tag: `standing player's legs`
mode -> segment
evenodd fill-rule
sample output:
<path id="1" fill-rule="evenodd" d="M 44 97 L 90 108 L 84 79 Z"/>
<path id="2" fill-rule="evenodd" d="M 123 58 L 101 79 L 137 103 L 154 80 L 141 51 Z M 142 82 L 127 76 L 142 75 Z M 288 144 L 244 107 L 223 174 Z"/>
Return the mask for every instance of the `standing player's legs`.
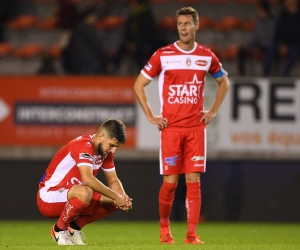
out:
<path id="1" fill-rule="evenodd" d="M 174 199 L 175 192 L 178 182 L 179 174 L 182 173 L 181 166 L 182 158 L 181 154 L 180 139 L 180 132 L 176 132 L 162 131 L 161 134 L 160 161 L 160 172 L 163 176 L 163 182 L 159 192 L 159 204 L 160 226 L 160 242 L 166 244 L 173 244 L 174 240 L 171 233 L 170 226 L 170 221 L 169 219 Z"/>
<path id="2" fill-rule="evenodd" d="M 186 196 L 187 227 L 187 232 L 186 236 L 185 243 L 190 244 L 203 244 L 196 232 L 197 226 L 199 221 L 201 208 L 201 198 L 200 177 L 200 173 L 205 171 L 206 165 L 206 139 L 205 130 L 201 130 L 189 131 L 186 135 L 184 150 L 184 170 L 185 174 L 187 191 Z"/>

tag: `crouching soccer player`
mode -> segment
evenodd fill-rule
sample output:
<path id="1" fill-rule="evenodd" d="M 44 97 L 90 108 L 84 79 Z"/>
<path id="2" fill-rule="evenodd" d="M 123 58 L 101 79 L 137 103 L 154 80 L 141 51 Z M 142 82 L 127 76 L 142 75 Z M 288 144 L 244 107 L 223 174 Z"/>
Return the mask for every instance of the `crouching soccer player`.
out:
<path id="1" fill-rule="evenodd" d="M 84 241 L 84 235 L 81 230 L 86 225 L 95 221 L 99 220 L 120 209 L 126 211 L 132 208 L 132 199 L 128 196 L 124 190 L 121 182 L 118 178 L 116 172 L 113 159 L 116 148 L 125 143 L 126 139 L 125 126 L 121 121 L 114 119 L 109 119 L 102 124 L 96 134 L 92 135 L 83 135 L 71 141 L 59 150 L 53 158 L 40 181 L 37 196 L 37 203 L 39 211 L 46 217 L 51 218 L 58 218 L 57 222 L 50 230 L 50 234 L 58 245 L 85 245 Z M 96 176 L 100 168 L 102 169 L 107 182 L 107 186 L 98 180 Z"/>

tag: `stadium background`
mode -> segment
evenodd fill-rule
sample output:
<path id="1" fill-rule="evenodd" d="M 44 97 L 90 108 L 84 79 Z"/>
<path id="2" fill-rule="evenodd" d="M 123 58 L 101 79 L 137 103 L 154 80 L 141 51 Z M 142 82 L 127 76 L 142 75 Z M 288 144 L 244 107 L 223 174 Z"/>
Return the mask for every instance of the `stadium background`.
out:
<path id="1" fill-rule="evenodd" d="M 67 76 L 62 72 L 59 60 L 54 61 L 60 76 L 34 76 L 41 59 L 37 56 L 20 58 L 11 53 L 0 58 L 0 161 L 1 171 L 0 180 L 2 192 L 0 214 L 0 219 L 43 219 L 36 208 L 35 197 L 39 180 L 51 158 L 58 148 L 76 134 L 87 131 L 93 131 L 106 116 L 93 113 L 96 108 L 101 108 L 107 116 L 111 115 L 127 120 L 130 142 L 124 149 L 118 149 L 115 160 L 119 176 L 127 191 L 134 200 L 134 210 L 130 214 L 116 213 L 107 219 L 114 220 L 158 220 L 157 196 L 161 181 L 158 169 L 158 133 L 146 120 L 134 99 L 131 85 L 135 78 L 124 74 L 114 77 L 81 77 Z M 272 77 L 266 78 L 259 77 L 258 62 L 248 65 L 253 71 L 252 77 L 238 77 L 236 69 L 236 58 L 228 57 L 221 61 L 231 77 L 232 87 L 218 118 L 208 127 L 208 152 L 207 173 L 202 175 L 202 187 L 203 205 L 201 214 L 204 221 L 266 221 L 299 222 L 300 191 L 300 101 L 299 64 L 289 78 Z M 199 14 L 205 13 L 216 20 L 224 16 L 238 14 L 245 22 L 253 18 L 254 8 L 252 1 L 227 1 L 216 3 L 208 1 L 194 1 L 191 5 L 199 9 Z M 59 30 L 42 30 L 36 27 L 20 30 L 6 26 L 9 41 L 17 48 L 24 44 L 40 41 L 46 49 L 56 44 L 61 34 Z M 239 27 L 229 31 L 217 31 L 210 27 L 199 32 L 199 42 L 206 44 L 218 43 L 218 47 L 224 51 L 231 46 L 245 42 L 249 31 Z M 172 15 L 183 3 L 179 1 L 152 1 L 158 23 L 165 16 Z M 41 17 L 47 16 L 51 1 L 27 1 L 22 1 L 24 13 L 37 14 Z M 176 220 L 185 220 L 184 195 L 185 189 L 181 178 L 171 217 Z M 54 115 L 52 120 L 46 119 L 41 113 L 50 108 L 62 110 L 72 109 L 74 115 L 60 121 L 56 119 L 61 113 Z M 215 86 L 209 77 L 206 90 L 206 106 L 212 101 Z M 106 39 L 107 44 L 112 44 L 120 34 L 121 27 L 105 32 L 110 39 Z M 176 34 L 173 30 L 163 31 L 172 43 Z M 114 16 L 123 13 L 125 2 L 123 1 L 115 10 Z M 108 95 L 99 102 L 94 93 L 104 92 Z M 158 100 L 154 97 L 149 100 L 158 113 Z M 155 82 L 149 88 L 150 96 L 156 96 Z M 81 114 L 87 109 L 92 114 L 87 118 Z M 122 84 L 122 92 L 125 96 L 121 94 L 116 83 Z M 278 3 L 274 2 L 274 11 L 278 10 Z M 129 61 L 124 61 L 124 71 Z M 119 96 L 114 100 L 111 96 Z"/>

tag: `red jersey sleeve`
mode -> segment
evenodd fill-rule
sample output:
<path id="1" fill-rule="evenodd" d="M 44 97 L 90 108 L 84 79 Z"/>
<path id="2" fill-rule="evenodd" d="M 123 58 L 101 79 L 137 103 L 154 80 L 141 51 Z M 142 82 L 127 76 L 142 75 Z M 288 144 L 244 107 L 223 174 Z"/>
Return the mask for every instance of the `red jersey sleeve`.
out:
<path id="1" fill-rule="evenodd" d="M 151 57 L 147 63 L 144 67 L 141 72 L 147 79 L 151 80 L 157 76 L 161 72 L 162 66 L 161 68 L 160 53 L 161 53 L 160 50 L 162 49 L 158 49 Z"/>
<path id="2" fill-rule="evenodd" d="M 79 167 L 83 165 L 93 167 L 93 150 L 94 150 L 91 143 L 88 139 L 84 138 L 80 138 L 82 139 L 75 139 L 73 142 L 71 153 L 72 158 L 75 160 L 77 166 Z"/>
<path id="3" fill-rule="evenodd" d="M 115 167 L 113 159 L 114 155 L 113 153 L 109 153 L 106 158 L 105 158 L 101 167 L 103 171 L 111 171 L 115 170 Z"/>
<path id="4" fill-rule="evenodd" d="M 210 52 L 212 57 L 211 68 L 210 66 L 209 72 L 210 74 L 214 74 L 218 72 L 221 68 L 222 66 L 217 56 L 211 51 Z"/>

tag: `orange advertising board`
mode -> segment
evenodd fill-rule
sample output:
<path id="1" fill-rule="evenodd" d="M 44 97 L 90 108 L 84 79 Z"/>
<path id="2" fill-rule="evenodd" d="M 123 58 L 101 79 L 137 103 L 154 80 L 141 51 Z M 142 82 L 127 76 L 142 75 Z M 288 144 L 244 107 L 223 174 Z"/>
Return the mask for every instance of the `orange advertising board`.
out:
<path id="1" fill-rule="evenodd" d="M 112 117 L 119 119 L 126 125 L 127 139 L 125 147 L 135 147 L 136 135 L 136 117 L 135 98 L 133 90 L 134 79 L 131 77 L 109 77 L 57 76 L 53 77 L 47 76 L 24 76 L 20 77 L 8 76 L 0 77 L 0 146 L 9 146 L 13 145 L 24 146 L 60 146 L 80 135 L 87 134 L 94 134 L 98 129 L 102 122 Z"/>

